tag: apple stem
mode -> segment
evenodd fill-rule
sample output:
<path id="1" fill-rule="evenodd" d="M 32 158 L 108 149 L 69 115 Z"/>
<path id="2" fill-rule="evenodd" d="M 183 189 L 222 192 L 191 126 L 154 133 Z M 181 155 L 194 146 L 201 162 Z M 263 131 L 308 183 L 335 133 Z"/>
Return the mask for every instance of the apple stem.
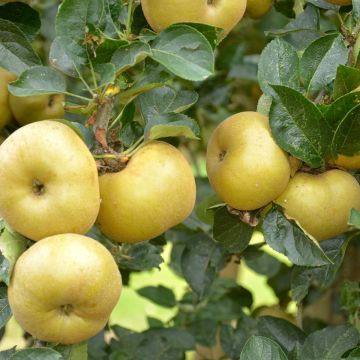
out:
<path id="1" fill-rule="evenodd" d="M 105 150 L 109 148 L 106 137 L 110 119 L 112 115 L 113 105 L 114 107 L 114 101 L 112 97 L 105 96 L 103 103 L 99 105 L 96 114 L 96 120 L 93 129 L 96 139 Z"/>

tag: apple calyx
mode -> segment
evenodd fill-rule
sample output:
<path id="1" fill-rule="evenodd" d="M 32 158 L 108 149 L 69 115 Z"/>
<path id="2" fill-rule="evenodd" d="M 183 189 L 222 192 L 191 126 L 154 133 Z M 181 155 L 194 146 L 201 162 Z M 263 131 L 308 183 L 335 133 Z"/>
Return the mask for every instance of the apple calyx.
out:
<path id="1" fill-rule="evenodd" d="M 74 308 L 72 304 L 65 304 L 60 306 L 60 310 L 63 314 L 67 316 L 71 315 L 71 314 L 74 310 Z"/>
<path id="2" fill-rule="evenodd" d="M 32 183 L 32 189 L 34 194 L 40 196 L 44 194 L 45 192 L 45 185 L 39 180 L 35 178 Z"/>

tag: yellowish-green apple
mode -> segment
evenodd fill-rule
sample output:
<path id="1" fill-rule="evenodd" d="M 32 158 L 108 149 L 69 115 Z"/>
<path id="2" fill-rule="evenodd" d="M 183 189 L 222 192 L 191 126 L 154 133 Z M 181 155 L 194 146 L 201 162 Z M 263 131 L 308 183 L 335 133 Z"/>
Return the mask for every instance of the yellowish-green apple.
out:
<path id="1" fill-rule="evenodd" d="M 152 239 L 185 220 L 193 210 L 196 194 L 195 180 L 190 165 L 178 149 L 167 143 L 159 141 L 150 141 L 137 151 L 131 158 L 125 169 L 116 173 L 108 173 L 100 177 L 101 206 L 97 222 L 98 226 L 104 234 L 119 242 L 134 243 Z"/>
<path id="2" fill-rule="evenodd" d="M 106 324 L 112 311 L 118 300 L 122 289 L 121 275 L 111 254 L 105 247 L 96 241 L 83 235 L 73 234 L 61 234 L 46 238 L 38 242 L 22 254 L 16 263 L 8 291 L 9 304 L 15 318 L 24 330 L 40 340 L 54 343 L 73 344 L 86 340 L 99 332 Z"/>
<path id="3" fill-rule="evenodd" d="M 285 189 L 290 179 L 291 169 L 288 157 L 275 142 L 272 136 L 267 117 L 256 112 L 243 112 L 232 116 L 224 121 L 215 129 L 208 143 L 206 162 L 208 177 L 211 185 L 221 199 L 232 207 L 241 210 L 253 210 L 263 207 L 278 197 Z"/>
<path id="4" fill-rule="evenodd" d="M 356 155 L 350 156 L 340 155 L 335 159 L 336 160 L 331 161 L 331 163 L 341 167 L 348 170 L 355 170 L 360 169 L 360 154 Z"/>
<path id="5" fill-rule="evenodd" d="M 337 5 L 343 6 L 350 5 L 352 4 L 352 0 L 325 0 L 328 2 L 332 4 Z"/>
<path id="6" fill-rule="evenodd" d="M 262 17 L 268 13 L 272 7 L 273 3 L 273 0 L 247 0 L 246 13 L 248 16 L 254 19 L 257 19 Z"/>
<path id="7" fill-rule="evenodd" d="M 64 94 L 59 94 L 41 95 L 22 97 L 17 97 L 10 93 L 9 99 L 10 107 L 12 113 L 17 122 L 21 125 L 25 125 L 34 122 L 43 120 L 58 119 L 62 119 L 64 116 Z"/>
<path id="8" fill-rule="evenodd" d="M 348 228 L 348 221 L 351 209 L 353 208 L 360 211 L 360 186 L 354 177 L 350 174 L 344 171 L 335 169 L 319 174 L 312 174 L 299 172 L 291 179 L 287 188 L 275 202 L 283 207 L 285 214 L 288 218 L 296 220 L 299 225 L 309 234 L 314 238 L 319 241 L 335 237 L 340 234 L 344 233 Z"/>
<path id="9" fill-rule="evenodd" d="M 10 135 L 0 147 L 0 189 L 0 215 L 14 230 L 27 237 L 36 241 L 48 236 L 64 233 L 86 233 L 95 222 L 100 204 L 99 187 L 97 169 L 95 161 L 87 147 L 76 133 L 66 125 L 53 121 L 41 121 L 24 126 Z"/>
<path id="10" fill-rule="evenodd" d="M 223 37 L 228 34 L 243 17 L 246 7 L 246 0 L 159 0 L 141 0 L 143 12 L 148 22 L 154 31 L 158 32 L 163 30 L 173 24 L 186 22 L 195 23 L 202 23 L 224 29 Z"/>
<path id="11" fill-rule="evenodd" d="M 9 99 L 8 84 L 13 81 L 16 80 L 16 76 L 2 68 L 0 68 L 0 129 L 2 129 L 5 125 L 11 121 L 12 117 L 11 111 L 10 110 Z"/>

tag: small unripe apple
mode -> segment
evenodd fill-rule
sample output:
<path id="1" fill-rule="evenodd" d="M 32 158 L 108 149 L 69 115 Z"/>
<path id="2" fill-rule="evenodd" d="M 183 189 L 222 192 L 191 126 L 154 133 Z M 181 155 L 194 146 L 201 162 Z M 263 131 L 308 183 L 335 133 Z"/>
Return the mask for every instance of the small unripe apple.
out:
<path id="1" fill-rule="evenodd" d="M 214 26 L 225 30 L 223 36 L 227 35 L 243 17 L 246 7 L 246 0 L 157 0 L 141 0 L 142 9 L 148 22 L 154 31 L 158 32 L 163 30 L 173 24 L 189 22 L 192 23 L 202 23 Z"/>
<path id="2" fill-rule="evenodd" d="M 125 243 L 135 243 L 152 239 L 185 220 L 191 213 L 195 204 L 196 190 L 195 182 L 191 167 L 180 151 L 171 145 L 160 141 L 151 141 L 137 151 L 130 160 L 125 169 L 116 173 L 110 173 L 100 176 L 100 183 L 101 205 L 97 223 L 102 232 L 114 240 Z"/>
<path id="3" fill-rule="evenodd" d="M 335 169 L 317 175 L 313 174 L 298 172 L 290 181 L 288 186 L 284 192 L 275 202 L 283 207 L 286 216 L 297 221 L 300 226 L 309 234 L 313 236 L 318 241 L 332 238 L 345 232 L 348 228 L 348 221 L 351 209 L 353 208 L 360 211 L 360 185 L 352 175 L 344 171 Z"/>
<path id="4" fill-rule="evenodd" d="M 208 142 L 206 164 L 210 183 L 221 199 L 232 207 L 241 210 L 253 210 L 263 207 L 278 197 L 285 189 L 290 179 L 291 169 L 287 154 L 277 145 L 272 137 L 267 117 L 256 112 L 243 112 L 235 115 L 222 122 L 215 130 Z"/>
<path id="5" fill-rule="evenodd" d="M 16 80 L 16 76 L 2 68 L 0 68 L 0 130 L 7 124 L 11 121 L 12 117 L 9 101 L 9 97 L 8 84 L 13 81 Z"/>
<path id="6" fill-rule="evenodd" d="M 15 96 L 10 93 L 9 100 L 10 108 L 15 119 L 20 125 L 24 125 L 41 120 L 60 119 L 64 118 L 64 95 L 62 94 L 39 95 L 33 96 L 21 97 Z"/>
<path id="7" fill-rule="evenodd" d="M 8 291 L 9 304 L 15 318 L 22 328 L 38 339 L 43 341 L 66 344 L 74 344 L 88 339 L 102 330 L 119 298 L 122 287 L 121 276 L 113 257 L 107 249 L 98 242 L 88 237 L 76 234 L 62 234 L 43 239 L 32 246 L 20 256 L 15 265 Z"/>
<path id="8" fill-rule="evenodd" d="M 253 19 L 258 19 L 266 15 L 271 9 L 273 4 L 273 0 L 247 0 L 246 14 Z"/>

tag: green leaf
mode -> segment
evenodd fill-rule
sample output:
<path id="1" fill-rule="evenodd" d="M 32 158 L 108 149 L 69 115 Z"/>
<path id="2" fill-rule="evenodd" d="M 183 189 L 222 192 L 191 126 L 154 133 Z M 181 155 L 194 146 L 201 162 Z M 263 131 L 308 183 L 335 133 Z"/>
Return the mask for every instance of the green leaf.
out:
<path id="1" fill-rule="evenodd" d="M 73 60 L 69 57 L 59 39 L 55 38 L 51 45 L 49 56 L 49 60 L 52 66 L 61 71 L 65 74 L 72 77 L 77 77 L 79 76 L 75 65 Z"/>
<path id="2" fill-rule="evenodd" d="M 334 134 L 331 146 L 332 151 L 336 154 L 338 153 L 351 156 L 360 152 L 360 140 L 359 142 L 360 134 L 360 104 L 354 108 L 339 122 Z"/>
<path id="3" fill-rule="evenodd" d="M 174 294 L 172 290 L 168 288 L 161 285 L 156 286 L 158 287 L 153 286 L 149 286 L 138 289 L 137 292 L 140 296 L 147 298 L 153 302 L 164 307 L 171 308 L 172 308 L 177 305 L 176 304 L 176 299 Z"/>
<path id="4" fill-rule="evenodd" d="M 94 142 L 94 135 L 92 131 L 91 130 L 80 123 L 63 119 L 52 119 L 52 121 L 54 121 L 62 123 L 66 125 L 76 132 L 77 135 L 82 139 L 89 149 L 93 148 Z"/>
<path id="5" fill-rule="evenodd" d="M 265 240 L 272 249 L 286 255 L 295 265 L 312 266 L 318 266 L 329 265 L 331 262 L 316 241 L 314 241 L 305 235 L 305 233 L 293 222 L 287 219 L 277 207 L 274 207 L 266 216 L 263 223 L 263 229 Z"/>
<path id="6" fill-rule="evenodd" d="M 258 102 L 256 111 L 268 117 L 269 117 L 269 115 L 271 107 L 273 101 L 272 97 L 264 94 L 262 94 Z"/>
<path id="7" fill-rule="evenodd" d="M 48 67 L 42 66 L 37 66 L 31 68 L 24 71 L 17 80 L 9 85 L 9 91 L 13 94 L 17 96 L 24 96 L 41 95 L 58 93 L 62 93 L 66 92 L 66 84 L 65 80 L 60 73 Z"/>
<path id="8" fill-rule="evenodd" d="M 205 79 L 214 73 L 214 54 L 211 46 L 205 36 L 192 27 L 185 25 L 173 25 L 160 33 L 156 38 L 152 45 L 152 53 L 151 57 L 156 61 L 161 64 L 174 74 L 182 78 L 193 81 L 200 81 Z"/>
<path id="9" fill-rule="evenodd" d="M 342 325 L 338 326 L 330 326 L 310 334 L 305 341 L 301 350 L 300 360 L 331 360 L 340 359 L 343 354 L 357 345 L 359 340 L 359 334 L 355 327 L 351 325 Z"/>
<path id="10" fill-rule="evenodd" d="M 309 267 L 295 266 L 293 269 L 291 281 L 291 294 L 294 301 L 301 302 L 307 295 L 311 286 L 324 290 L 331 286 L 336 280 L 338 276 L 340 267 L 341 267 L 349 241 L 344 237 L 345 236 L 321 242 L 321 246 L 324 252 L 332 262 L 332 264 L 319 267 Z"/>
<path id="11" fill-rule="evenodd" d="M 9 285 L 12 272 L 15 264 L 18 258 L 26 249 L 28 240 L 19 234 L 14 232 L 7 228 L 6 228 L 1 232 L 0 239 L 0 249 L 1 253 L 0 260 L 0 281 L 4 281 L 8 285 Z"/>
<path id="12" fill-rule="evenodd" d="M 360 304 L 360 296 L 359 298 L 360 290 L 360 286 L 359 282 L 345 280 L 341 287 L 341 294 L 340 301 L 342 310 L 344 310 L 350 315 L 350 319 L 354 319 L 357 323 L 358 311 Z"/>
<path id="13" fill-rule="evenodd" d="M 349 225 L 354 226 L 358 229 L 360 229 L 360 212 L 358 210 L 354 209 L 352 209 L 349 221 Z"/>
<path id="14" fill-rule="evenodd" d="M 0 7 L 0 18 L 10 21 L 20 29 L 31 42 L 35 37 L 40 30 L 41 24 L 39 13 L 28 5 L 24 3 L 17 2 L 15 3 L 8 3 Z"/>
<path id="15" fill-rule="evenodd" d="M 259 335 L 266 337 L 273 340 L 280 345 L 288 356 L 293 351 L 298 344 L 302 344 L 306 337 L 305 333 L 297 327 L 288 321 L 279 318 L 268 316 L 261 316 L 258 321 L 258 325 L 257 326 Z"/>
<path id="16" fill-rule="evenodd" d="M 243 255 L 247 266 L 253 270 L 258 273 L 266 276 L 269 278 L 271 278 L 278 274 L 281 269 L 282 265 L 280 261 L 263 250 L 259 249 L 255 246 L 249 246 Z"/>
<path id="17" fill-rule="evenodd" d="M 252 360 L 256 359 L 269 360 L 286 360 L 288 359 L 283 351 L 279 345 L 275 342 L 265 337 L 259 336 L 252 336 L 246 343 L 242 351 L 240 356 L 240 360 Z"/>
<path id="18" fill-rule="evenodd" d="M 360 86 L 360 70 L 355 68 L 340 65 L 337 70 L 334 86 L 333 96 L 335 100 L 336 99 L 350 92 Z"/>
<path id="19" fill-rule="evenodd" d="M 0 19 L 0 51 L 1 55 L 0 60 L 0 66 L 18 75 L 29 67 L 41 64 L 40 60 L 33 50 L 30 43 L 22 31 L 14 24 L 8 20 Z"/>
<path id="20" fill-rule="evenodd" d="M 26 349 L 15 352 L 14 354 L 10 356 L 9 360 L 63 360 L 61 354 L 54 350 L 49 348 L 35 348 L 31 349 Z"/>
<path id="21" fill-rule="evenodd" d="M 273 96 L 275 95 L 274 91 L 270 85 L 283 85 L 295 89 L 299 89 L 300 84 L 299 71 L 299 59 L 297 54 L 295 48 L 285 41 L 278 38 L 269 43 L 262 52 L 259 62 L 258 75 L 258 80 L 261 88 L 265 95 Z"/>
<path id="22" fill-rule="evenodd" d="M 11 348 L 7 350 L 1 351 L 0 354 L 0 360 L 8 360 L 16 351 L 16 347 L 12 347 L 14 348 Z"/>
<path id="23" fill-rule="evenodd" d="M 218 241 L 229 253 L 240 253 L 244 251 L 247 247 L 252 237 L 253 232 L 254 228 L 245 223 L 237 216 L 230 214 L 226 207 L 221 207 L 215 211 L 214 218 L 214 222 L 213 231 L 214 239 Z"/>
<path id="24" fill-rule="evenodd" d="M 220 36 L 223 30 L 221 28 L 217 28 L 210 25 L 199 23 L 184 23 L 187 25 L 194 28 L 198 31 L 202 33 L 206 38 L 214 50 L 218 46 L 219 42 L 219 34 Z"/>
<path id="25" fill-rule="evenodd" d="M 116 76 L 116 70 L 114 65 L 110 63 L 105 63 L 103 64 L 98 64 L 94 66 L 94 70 L 97 76 L 97 87 L 100 88 L 107 85 L 115 82 Z"/>
<path id="26" fill-rule="evenodd" d="M 148 44 L 138 41 L 128 44 L 124 45 L 118 48 L 113 54 L 111 59 L 111 63 L 115 65 L 117 75 L 121 73 L 134 66 L 142 61 L 151 54 L 151 50 Z"/>
<path id="27" fill-rule="evenodd" d="M 186 244 L 181 256 L 181 268 L 184 277 L 190 286 L 199 296 L 203 296 L 204 294 L 211 286 L 216 277 L 217 272 L 224 267 L 225 261 L 225 255 L 221 250 L 218 244 L 205 234 L 199 233 L 188 237 Z"/>
<path id="28" fill-rule="evenodd" d="M 96 57 L 92 58 L 92 62 L 96 64 L 101 63 L 107 63 L 111 61 L 112 56 L 117 49 L 128 44 L 127 42 L 123 40 L 105 39 L 104 40 L 96 49 Z"/>
<path id="29" fill-rule="evenodd" d="M 270 124 L 274 138 L 281 147 L 295 157 L 303 161 L 313 168 L 321 167 L 324 163 L 324 157 L 328 150 L 329 143 L 331 139 L 331 132 L 330 128 L 322 114 L 313 103 L 306 98 L 299 92 L 287 87 L 274 85 L 273 88 L 279 99 L 272 103 L 270 114 Z"/>
<path id="30" fill-rule="evenodd" d="M 11 312 L 10 306 L 8 302 L 7 289 L 8 288 L 4 286 L 0 286 L 0 329 L 2 329 L 6 324 L 12 315 L 12 310 Z"/>
<path id="31" fill-rule="evenodd" d="M 348 50 L 344 43 L 341 35 L 337 34 L 330 34 L 316 40 L 308 46 L 300 60 L 300 68 L 301 76 L 308 94 L 316 93 L 322 90 L 335 79 L 338 66 L 346 64 L 348 57 Z"/>
<path id="32" fill-rule="evenodd" d="M 59 345 L 54 348 L 54 350 L 55 350 L 61 354 L 61 360 L 86 360 L 88 359 L 87 348 L 87 342 L 82 342 L 82 343 L 71 345 Z"/>

